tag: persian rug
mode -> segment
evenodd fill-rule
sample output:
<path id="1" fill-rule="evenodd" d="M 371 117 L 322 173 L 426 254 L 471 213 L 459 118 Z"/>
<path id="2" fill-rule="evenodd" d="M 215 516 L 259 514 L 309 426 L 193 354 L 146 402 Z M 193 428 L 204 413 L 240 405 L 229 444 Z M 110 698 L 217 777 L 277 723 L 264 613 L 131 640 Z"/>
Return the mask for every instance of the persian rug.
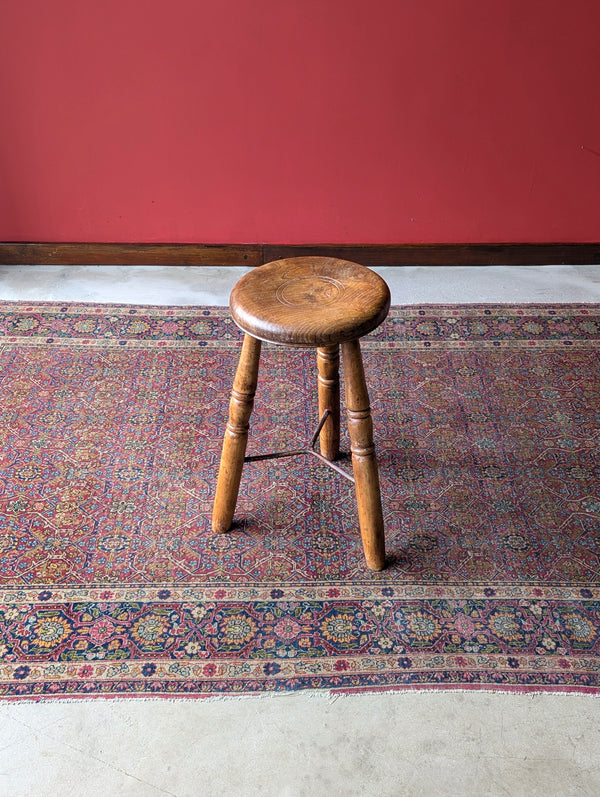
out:
<path id="1" fill-rule="evenodd" d="M 247 464 L 232 533 L 213 535 L 209 519 L 229 395 L 242 337 L 223 308 L 0 303 L 0 694 L 7 698 L 106 696 L 199 696 L 306 689 L 351 691 L 408 688 L 468 688 L 597 691 L 600 684 L 600 361 L 600 305 L 447 305 L 395 307 L 382 327 L 362 341 L 373 409 L 386 529 L 388 568 L 377 574 L 364 565 L 352 485 L 310 457 Z M 317 420 L 315 352 L 265 346 L 247 453 L 294 447 L 311 436 Z"/>

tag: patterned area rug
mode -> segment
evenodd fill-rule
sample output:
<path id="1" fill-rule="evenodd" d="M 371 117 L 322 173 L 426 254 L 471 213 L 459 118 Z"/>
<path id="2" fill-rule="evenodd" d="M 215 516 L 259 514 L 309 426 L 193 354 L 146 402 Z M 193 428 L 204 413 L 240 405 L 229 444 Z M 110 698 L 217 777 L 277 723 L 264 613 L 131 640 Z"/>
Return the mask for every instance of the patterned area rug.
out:
<path id="1" fill-rule="evenodd" d="M 344 691 L 385 688 L 438 687 L 596 691 L 600 684 L 600 362 L 600 305 L 479 305 L 394 308 L 387 322 L 363 344 L 378 445 L 389 564 L 385 571 L 373 574 L 364 566 L 352 486 L 312 458 L 252 463 L 245 468 L 234 532 L 223 536 L 210 533 L 210 511 L 229 392 L 241 340 L 225 309 L 2 303 L 0 309 L 0 691 L 5 697 L 156 695 L 201 695 L 323 688 Z M 294 446 L 310 438 L 316 422 L 315 352 L 265 347 L 248 454 Z"/>

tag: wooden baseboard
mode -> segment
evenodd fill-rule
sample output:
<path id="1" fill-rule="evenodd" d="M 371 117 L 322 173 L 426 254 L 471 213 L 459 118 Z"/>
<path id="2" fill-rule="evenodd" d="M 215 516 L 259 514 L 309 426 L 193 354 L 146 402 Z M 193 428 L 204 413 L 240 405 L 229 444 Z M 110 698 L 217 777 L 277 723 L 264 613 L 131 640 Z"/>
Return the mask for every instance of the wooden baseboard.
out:
<path id="1" fill-rule="evenodd" d="M 262 263 L 262 245 L 250 245 L 167 244 L 163 243 L 149 244 L 99 243 L 0 243 L 0 263 L 10 265 L 145 265 L 204 266 L 213 265 L 224 266 L 257 265 Z"/>
<path id="2" fill-rule="evenodd" d="M 338 257 L 371 266 L 457 266 L 591 264 L 600 264 L 600 242 L 590 243 L 478 243 L 450 244 L 343 244 L 282 245 L 266 244 L 173 244 L 165 243 L 147 244 L 97 243 L 0 243 L 0 265 L 149 265 L 178 266 L 254 266 L 281 258 L 305 255 L 314 255 Z"/>
<path id="3" fill-rule="evenodd" d="M 583 244 L 501 243 L 468 243 L 464 244 L 435 244 L 347 245 L 281 246 L 263 245 L 264 262 L 290 256 L 319 254 L 340 257 L 370 266 L 462 266 L 584 264 L 600 264 L 600 243 Z"/>

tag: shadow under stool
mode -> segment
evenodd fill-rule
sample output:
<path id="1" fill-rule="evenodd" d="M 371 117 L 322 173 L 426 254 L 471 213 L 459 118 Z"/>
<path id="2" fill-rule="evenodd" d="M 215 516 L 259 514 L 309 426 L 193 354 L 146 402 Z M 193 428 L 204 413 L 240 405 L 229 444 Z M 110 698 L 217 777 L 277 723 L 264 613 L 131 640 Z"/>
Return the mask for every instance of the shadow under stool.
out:
<path id="1" fill-rule="evenodd" d="M 366 267 L 340 259 L 320 257 L 297 257 L 272 262 L 255 268 L 237 282 L 229 298 L 232 318 L 245 335 L 232 391 L 214 502 L 212 526 L 216 533 L 230 530 L 235 511 L 244 461 L 311 453 L 330 465 L 339 457 L 340 429 L 339 351 L 341 346 L 345 382 L 346 404 L 354 479 L 332 464 L 331 466 L 355 483 L 360 528 L 366 563 L 371 570 L 382 570 L 385 565 L 385 545 L 379 481 L 368 392 L 364 373 L 359 339 L 379 326 L 389 313 L 390 293 L 384 279 Z M 320 422 L 310 448 L 291 452 L 245 457 L 249 425 L 257 383 L 262 341 L 286 346 L 315 348 L 318 368 L 318 395 Z M 320 454 L 313 449 L 319 439 Z"/>

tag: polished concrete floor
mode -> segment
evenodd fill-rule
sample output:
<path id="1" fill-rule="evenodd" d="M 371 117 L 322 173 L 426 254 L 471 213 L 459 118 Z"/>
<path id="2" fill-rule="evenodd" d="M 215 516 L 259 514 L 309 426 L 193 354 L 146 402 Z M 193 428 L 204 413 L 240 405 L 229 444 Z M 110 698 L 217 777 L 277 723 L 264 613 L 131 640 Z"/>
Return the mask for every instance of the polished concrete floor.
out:
<path id="1" fill-rule="evenodd" d="M 35 300 L 187 305 L 192 304 L 227 304 L 230 290 L 237 279 L 249 269 L 243 267 L 213 268 L 142 266 L 0 266 L 0 300 Z M 600 266 L 494 267 L 456 267 L 389 267 L 376 269 L 390 285 L 394 304 L 473 302 L 575 302 L 600 301 Z"/>
<path id="2" fill-rule="evenodd" d="M 214 700 L 89 700 L 35 704 L 0 703 L 0 795 L 8 797 L 100 797 L 121 795 L 194 797 L 272 795 L 276 797 L 414 796 L 555 795 L 559 797 L 600 794 L 600 701 L 592 696 L 551 694 L 524 695 L 482 692 L 425 692 L 368 694 L 337 698 L 324 693 L 296 693 L 276 696 Z M 245 269 L 132 267 L 0 267 L 0 299 L 162 304 L 225 304 L 231 286 Z M 394 303 L 443 302 L 600 302 L 600 267 L 380 268 L 390 286 Z"/>

